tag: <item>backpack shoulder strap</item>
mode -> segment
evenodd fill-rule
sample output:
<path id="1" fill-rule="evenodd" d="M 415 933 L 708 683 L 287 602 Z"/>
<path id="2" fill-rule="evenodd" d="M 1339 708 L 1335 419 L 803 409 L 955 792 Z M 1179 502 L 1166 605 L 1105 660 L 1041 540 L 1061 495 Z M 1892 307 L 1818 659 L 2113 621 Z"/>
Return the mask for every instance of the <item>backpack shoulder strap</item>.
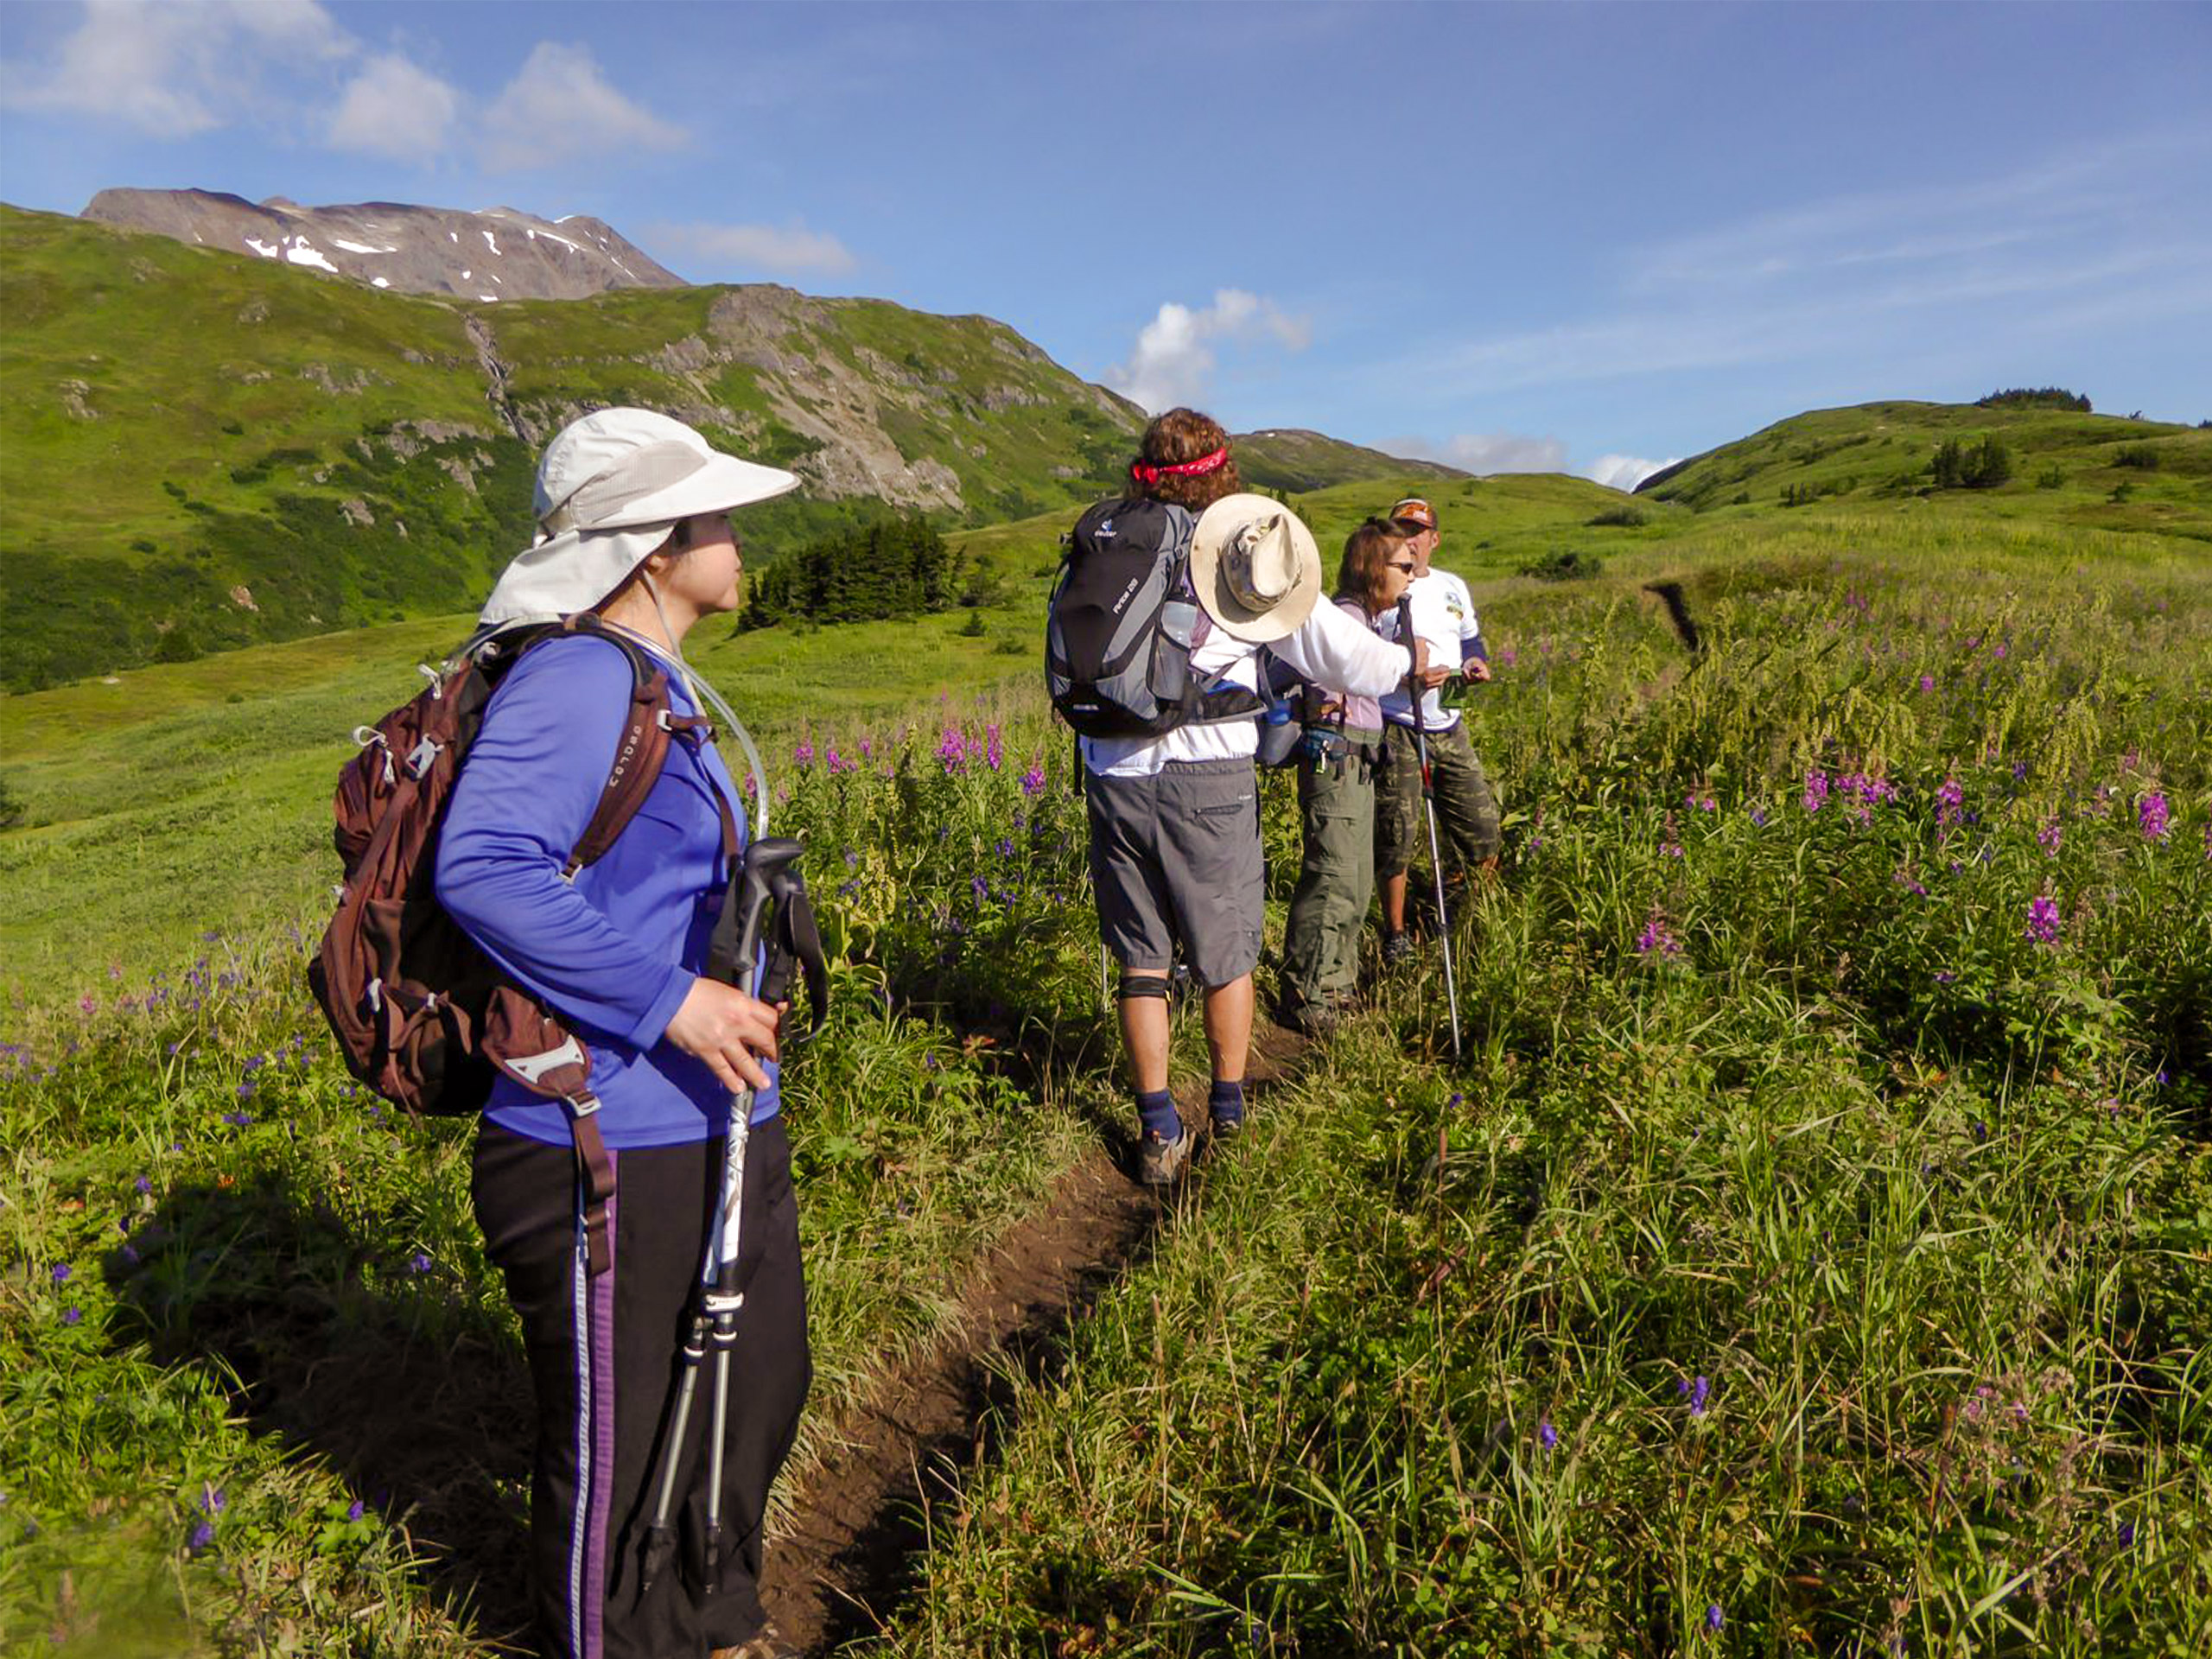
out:
<path id="1" fill-rule="evenodd" d="M 563 868 L 563 878 L 567 880 L 606 854 L 641 806 L 659 776 L 673 733 L 701 723 L 672 714 L 666 673 L 632 642 L 603 626 L 596 616 L 585 612 L 568 620 L 563 631 L 600 638 L 620 649 L 632 671 L 632 696 L 626 707 L 624 724 L 599 802 Z"/>

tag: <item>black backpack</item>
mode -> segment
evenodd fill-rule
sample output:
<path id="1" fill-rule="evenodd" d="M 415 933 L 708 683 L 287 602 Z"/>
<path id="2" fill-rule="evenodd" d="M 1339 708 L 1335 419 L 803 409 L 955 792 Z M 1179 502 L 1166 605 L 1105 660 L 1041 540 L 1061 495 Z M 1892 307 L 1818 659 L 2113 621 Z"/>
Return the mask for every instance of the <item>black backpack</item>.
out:
<path id="1" fill-rule="evenodd" d="M 1263 706 L 1259 695 L 1243 687 L 1207 683 L 1191 670 L 1191 653 L 1207 638 L 1211 622 L 1197 602 L 1189 572 L 1194 518 L 1179 505 L 1141 498 L 1100 503 L 1085 512 L 1075 525 L 1048 607 L 1046 660 L 1047 688 L 1054 709 L 1080 734 L 1096 737 L 1154 736 L 1187 724 L 1249 717 Z"/>

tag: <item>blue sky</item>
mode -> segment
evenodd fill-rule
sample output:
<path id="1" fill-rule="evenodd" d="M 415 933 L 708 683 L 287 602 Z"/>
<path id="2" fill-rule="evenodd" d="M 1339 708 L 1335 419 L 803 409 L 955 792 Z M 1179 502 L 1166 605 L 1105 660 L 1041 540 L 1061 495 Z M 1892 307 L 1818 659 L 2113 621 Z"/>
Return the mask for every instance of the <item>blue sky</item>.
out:
<path id="1" fill-rule="evenodd" d="M 1618 482 L 1804 410 L 1894 396 L 1965 401 L 2001 385 L 2063 384 L 2107 410 L 2195 422 L 2212 416 L 2212 13 L 2206 4 L 995 4 L 319 3 L 317 0 L 10 0 L 0 8 L 0 200 L 73 213 L 103 186 L 199 187 L 314 204 L 378 199 L 598 215 L 692 281 L 771 281 L 1006 320 L 1073 370 L 1159 406 L 1192 400 L 1239 428 L 1293 424 L 1489 471 L 1572 469 Z"/>

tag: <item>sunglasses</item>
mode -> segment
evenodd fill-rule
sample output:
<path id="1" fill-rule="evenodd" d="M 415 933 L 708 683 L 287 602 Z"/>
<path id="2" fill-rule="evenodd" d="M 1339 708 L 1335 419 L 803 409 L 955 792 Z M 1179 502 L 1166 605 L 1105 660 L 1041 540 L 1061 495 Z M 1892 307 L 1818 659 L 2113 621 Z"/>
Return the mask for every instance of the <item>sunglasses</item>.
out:
<path id="1" fill-rule="evenodd" d="M 1410 575 L 1417 569 L 1415 563 L 1410 561 L 1403 562 L 1392 561 L 1388 563 L 1388 569 Z"/>

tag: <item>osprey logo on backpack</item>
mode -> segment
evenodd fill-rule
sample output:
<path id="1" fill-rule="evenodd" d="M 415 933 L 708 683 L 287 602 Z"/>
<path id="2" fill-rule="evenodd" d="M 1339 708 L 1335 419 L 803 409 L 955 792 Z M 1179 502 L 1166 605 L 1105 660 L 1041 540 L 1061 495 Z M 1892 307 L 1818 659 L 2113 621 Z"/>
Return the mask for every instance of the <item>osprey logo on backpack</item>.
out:
<path id="1" fill-rule="evenodd" d="M 1075 526 L 1049 606 L 1046 658 L 1047 688 L 1055 710 L 1080 734 L 1100 737 L 1155 736 L 1184 725 L 1249 716 L 1262 705 L 1256 694 L 1243 687 L 1210 687 L 1191 671 L 1191 652 L 1206 638 L 1209 624 L 1196 601 L 1188 565 L 1194 518 L 1181 506 L 1146 499 L 1103 502 L 1088 511 Z"/>

